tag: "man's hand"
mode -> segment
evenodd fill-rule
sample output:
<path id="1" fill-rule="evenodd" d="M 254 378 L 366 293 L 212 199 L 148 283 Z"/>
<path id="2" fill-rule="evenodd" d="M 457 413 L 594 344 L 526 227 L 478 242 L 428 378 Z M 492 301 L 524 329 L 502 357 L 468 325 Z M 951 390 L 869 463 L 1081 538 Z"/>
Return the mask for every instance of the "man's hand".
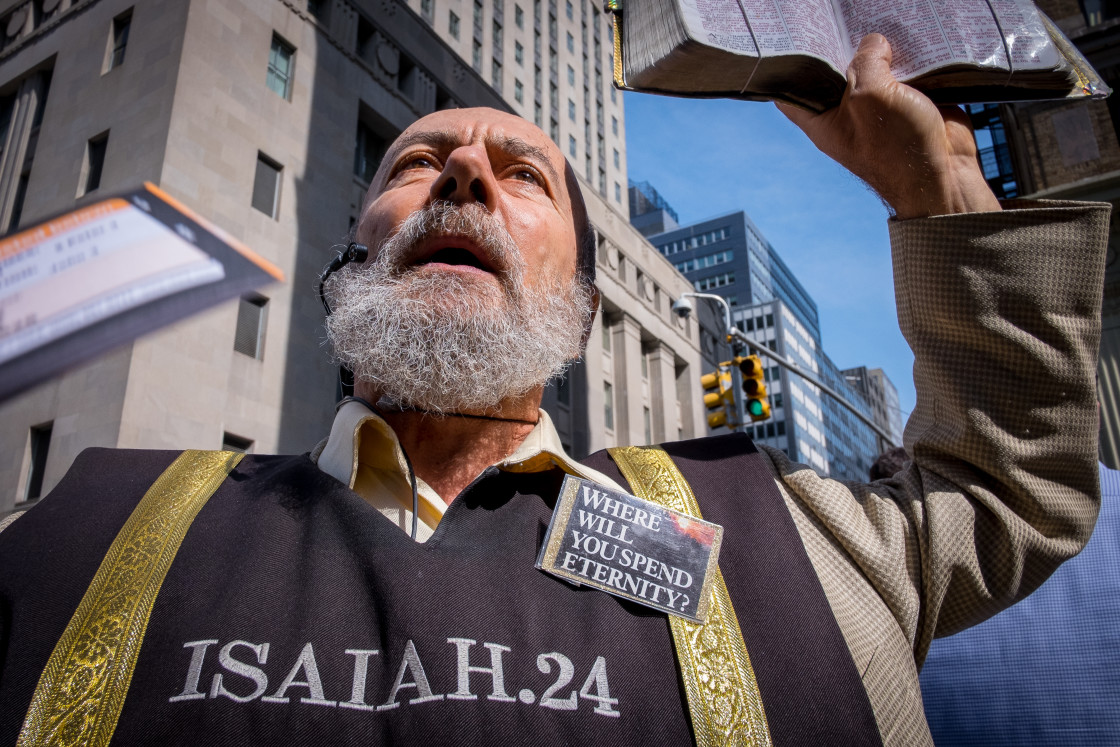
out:
<path id="1" fill-rule="evenodd" d="M 848 87 L 839 106 L 818 115 L 781 102 L 777 106 L 821 150 L 869 184 L 889 205 L 899 220 L 945 214 L 1001 210 L 998 202 L 986 182 L 977 162 L 977 149 L 967 117 L 958 107 L 939 107 L 918 91 L 897 81 L 890 70 L 892 52 L 886 37 L 872 33 L 864 38 L 847 71 Z"/>

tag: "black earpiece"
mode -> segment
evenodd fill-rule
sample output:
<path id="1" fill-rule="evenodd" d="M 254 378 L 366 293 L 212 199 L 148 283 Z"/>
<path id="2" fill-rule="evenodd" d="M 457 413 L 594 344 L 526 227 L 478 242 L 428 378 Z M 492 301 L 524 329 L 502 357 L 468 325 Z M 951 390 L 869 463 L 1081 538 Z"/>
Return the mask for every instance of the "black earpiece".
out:
<path id="1" fill-rule="evenodd" d="M 344 251 L 339 251 L 336 257 L 325 266 L 319 277 L 320 281 L 318 290 L 321 301 L 328 317 L 332 312 L 325 295 L 325 282 L 332 274 L 351 262 L 364 263 L 368 257 L 369 251 L 367 246 L 354 242 L 350 242 Z"/>

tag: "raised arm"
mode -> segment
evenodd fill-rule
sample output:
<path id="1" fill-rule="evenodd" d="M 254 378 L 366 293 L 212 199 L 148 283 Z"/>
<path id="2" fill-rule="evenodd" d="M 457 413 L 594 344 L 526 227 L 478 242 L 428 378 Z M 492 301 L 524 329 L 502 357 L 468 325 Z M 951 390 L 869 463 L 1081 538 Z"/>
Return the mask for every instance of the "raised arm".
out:
<path id="1" fill-rule="evenodd" d="M 896 214 L 890 225 L 900 326 L 915 355 L 916 404 L 904 438 L 914 464 L 893 479 L 870 484 L 844 484 L 822 478 L 768 450 L 791 497 L 803 537 L 822 536 L 818 546 L 805 542 L 817 566 L 852 560 L 888 607 L 919 662 L 934 636 L 951 633 L 995 613 L 1031 591 L 1087 541 L 1097 512 L 1097 414 L 1094 383 L 1100 332 L 1100 305 L 1109 210 L 1105 204 L 1014 201 L 1004 211 L 984 181 L 969 126 L 957 108 L 939 108 L 918 91 L 895 81 L 889 70 L 890 47 L 881 35 L 865 37 L 849 71 L 849 89 L 839 107 L 817 116 L 785 105 L 781 109 L 823 150 L 873 187 Z M 866 662 L 882 641 L 840 621 L 859 665 Z"/>
<path id="2" fill-rule="evenodd" d="M 818 115 L 790 105 L 778 104 L 778 108 L 810 137 L 812 143 L 864 181 L 879 194 L 899 220 L 955 213 L 998 211 L 1001 205 L 989 188 L 978 165 L 976 145 L 965 114 L 957 107 L 938 107 L 916 89 L 896 81 L 890 69 L 891 47 L 883 35 L 871 34 L 864 38 L 848 69 L 848 87 L 839 106 Z"/>

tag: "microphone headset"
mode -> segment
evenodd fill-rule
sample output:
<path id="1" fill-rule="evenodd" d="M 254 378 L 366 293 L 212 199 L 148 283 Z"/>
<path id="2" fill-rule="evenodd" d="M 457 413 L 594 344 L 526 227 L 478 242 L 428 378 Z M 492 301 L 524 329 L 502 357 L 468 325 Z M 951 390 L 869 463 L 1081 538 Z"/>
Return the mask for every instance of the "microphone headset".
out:
<path id="1" fill-rule="evenodd" d="M 324 268 L 320 274 L 318 292 L 327 316 L 331 315 L 332 311 L 325 295 L 325 283 L 330 276 L 351 262 L 364 263 L 368 257 L 369 251 L 366 245 L 351 241 L 344 250 L 338 251 L 336 256 Z M 412 512 L 411 539 L 416 540 L 418 529 L 418 488 L 416 474 L 402 443 L 400 447 L 408 469 L 412 497 Z M 361 402 L 373 411 L 380 414 L 380 410 L 374 405 L 363 399 L 353 396 L 353 383 L 352 374 L 343 366 L 339 372 L 344 392 L 349 389 L 349 396 L 345 396 L 338 404 L 339 407 L 347 401 L 354 400 Z M 348 374 L 351 380 L 348 388 L 346 379 Z"/>
<path id="2" fill-rule="evenodd" d="M 365 263 L 369 253 L 368 246 L 351 241 L 345 249 L 337 252 L 337 256 L 326 265 L 320 274 L 318 291 L 320 299 L 328 317 L 332 312 L 325 294 L 325 283 L 330 276 L 351 262 Z"/>

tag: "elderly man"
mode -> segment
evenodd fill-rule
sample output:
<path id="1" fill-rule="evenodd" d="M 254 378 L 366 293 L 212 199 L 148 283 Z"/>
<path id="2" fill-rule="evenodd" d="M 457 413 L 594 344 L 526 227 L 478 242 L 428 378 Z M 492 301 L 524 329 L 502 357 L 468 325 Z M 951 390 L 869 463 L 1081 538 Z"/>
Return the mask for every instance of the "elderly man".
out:
<path id="1" fill-rule="evenodd" d="M 741 436 L 663 445 L 672 460 L 641 462 L 648 449 L 596 455 L 581 465 L 565 455 L 540 404 L 544 383 L 580 353 L 597 306 L 593 249 L 578 188 L 559 150 L 541 131 L 516 117 L 488 110 L 442 111 L 413 124 L 390 148 L 372 186 L 356 237 L 375 249 L 366 265 L 348 267 L 331 281 L 329 333 L 338 357 L 355 371 L 357 397 L 342 403 L 328 440 L 309 456 L 244 458 L 220 453 L 85 452 L 53 494 L 0 535 L 0 743 L 233 743 L 708 744 L 929 744 L 916 673 L 932 638 L 977 621 L 1028 593 L 1087 540 L 1096 511 L 1094 371 L 1107 208 L 1080 204 L 1015 204 L 1002 213 L 977 167 L 974 144 L 958 111 L 940 109 L 891 77 L 886 40 L 873 35 L 859 48 L 842 105 L 819 116 L 783 109 L 816 144 L 870 184 L 891 207 L 900 321 L 915 351 L 918 403 L 906 433 L 913 464 L 892 479 L 866 485 L 835 483 Z M 704 517 L 722 525 L 726 612 L 698 626 L 539 572 L 534 566 L 565 473 L 614 487 L 695 493 Z"/>

